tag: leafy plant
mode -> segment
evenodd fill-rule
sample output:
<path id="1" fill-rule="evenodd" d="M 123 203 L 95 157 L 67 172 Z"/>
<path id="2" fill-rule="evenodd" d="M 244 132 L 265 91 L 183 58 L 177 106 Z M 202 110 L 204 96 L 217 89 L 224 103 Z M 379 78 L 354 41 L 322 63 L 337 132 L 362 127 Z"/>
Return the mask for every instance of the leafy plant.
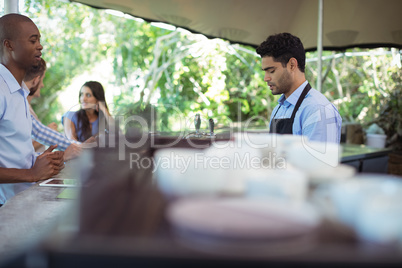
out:
<path id="1" fill-rule="evenodd" d="M 402 93 L 402 80 L 401 76 L 396 73 L 392 73 L 392 79 L 395 84 L 393 88 L 390 92 L 389 98 L 386 98 L 384 104 L 381 108 L 380 112 L 379 117 L 371 122 L 376 123 L 386 132 L 388 145 L 398 151 L 402 151 Z"/>
<path id="2" fill-rule="evenodd" d="M 218 127 L 227 126 L 234 122 L 244 122 L 252 119 L 253 125 L 265 127 L 273 108 L 277 103 L 278 96 L 273 96 L 263 79 L 259 58 L 256 54 L 254 48 L 240 45 L 232 45 L 225 41 L 217 39 L 210 40 L 201 35 L 196 35 L 180 29 L 173 31 L 159 28 L 127 16 L 115 16 L 104 10 L 98 10 L 80 4 L 54 0 L 25 0 L 26 8 L 24 12 L 35 21 L 42 34 L 43 56 L 48 63 L 48 71 L 44 81 L 45 87 L 42 91 L 42 97 L 34 102 L 34 108 L 41 120 L 45 123 L 59 120 L 64 111 L 57 96 L 73 81 L 76 76 L 94 68 L 101 62 L 109 62 L 113 72 L 108 74 L 108 83 L 115 85 L 116 91 L 113 100 L 115 115 L 125 116 L 144 113 L 153 106 L 157 111 L 157 130 L 172 131 L 192 126 L 178 124 L 180 118 L 190 121 L 197 112 L 205 119 L 210 118 L 216 119 Z M 323 74 L 323 94 L 338 107 L 344 122 L 357 122 L 365 125 L 386 117 L 385 127 L 390 137 L 396 132 L 400 134 L 400 86 L 401 74 L 400 67 L 394 67 L 400 57 L 400 50 L 379 48 L 370 50 L 364 49 L 350 49 L 342 52 L 324 51 Z M 308 52 L 307 56 L 306 75 L 310 83 L 315 86 L 317 78 L 317 52 Z"/>

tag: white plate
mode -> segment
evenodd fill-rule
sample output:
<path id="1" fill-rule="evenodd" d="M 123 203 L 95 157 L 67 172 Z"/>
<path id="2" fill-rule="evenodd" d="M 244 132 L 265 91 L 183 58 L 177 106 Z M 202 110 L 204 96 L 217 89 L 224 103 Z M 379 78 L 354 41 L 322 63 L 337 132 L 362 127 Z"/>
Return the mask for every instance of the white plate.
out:
<path id="1" fill-rule="evenodd" d="M 167 211 L 167 217 L 172 225 L 182 231 L 192 232 L 197 234 L 224 238 L 245 239 L 268 239 L 287 238 L 305 234 L 316 228 L 320 222 L 320 218 L 314 209 L 307 204 L 293 204 L 275 199 L 266 199 L 224 198 L 220 199 L 186 199 L 180 200 L 170 206 Z"/>
<path id="2" fill-rule="evenodd" d="M 336 182 L 351 178 L 356 174 L 356 170 L 354 167 L 344 164 L 339 164 L 338 166 L 334 167 L 330 167 L 330 166 L 324 169 L 317 170 L 311 171 L 309 173 L 309 177 L 310 183 L 315 184 L 321 183 L 324 182 Z"/>

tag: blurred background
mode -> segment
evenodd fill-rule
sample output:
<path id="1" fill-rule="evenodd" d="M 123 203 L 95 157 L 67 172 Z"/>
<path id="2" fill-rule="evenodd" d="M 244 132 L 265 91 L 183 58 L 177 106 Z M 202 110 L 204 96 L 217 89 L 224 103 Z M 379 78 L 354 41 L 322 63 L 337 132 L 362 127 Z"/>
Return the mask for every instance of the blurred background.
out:
<path id="1" fill-rule="evenodd" d="M 34 100 L 33 107 L 44 124 L 60 122 L 62 114 L 78 104 L 78 93 L 84 81 L 97 80 L 104 85 L 108 104 L 114 116 L 140 113 L 152 105 L 158 107 L 158 131 L 178 131 L 177 119 L 172 110 L 173 106 L 185 117 L 199 113 L 204 117 L 218 118 L 218 125 L 226 125 L 230 122 L 243 122 L 255 116 L 260 117 L 252 123 L 264 127 L 279 96 L 272 96 L 263 80 L 259 57 L 253 47 L 236 44 L 220 39 L 210 39 L 200 34 L 193 34 L 186 30 L 162 23 L 149 23 L 117 11 L 95 9 L 78 3 L 56 0 L 20 0 L 20 12 L 32 18 L 42 33 L 43 57 L 49 65 L 40 98 Z M 401 77 L 401 50 L 393 48 L 359 49 L 355 48 L 342 51 L 323 51 L 323 94 L 339 108 L 344 124 L 359 124 L 364 130 L 375 122 L 385 131 L 390 145 L 396 133 L 402 134 Z M 312 85 L 316 85 L 317 69 L 317 52 L 307 52 L 306 77 Z M 1 2 L 0 15 L 5 13 Z"/>

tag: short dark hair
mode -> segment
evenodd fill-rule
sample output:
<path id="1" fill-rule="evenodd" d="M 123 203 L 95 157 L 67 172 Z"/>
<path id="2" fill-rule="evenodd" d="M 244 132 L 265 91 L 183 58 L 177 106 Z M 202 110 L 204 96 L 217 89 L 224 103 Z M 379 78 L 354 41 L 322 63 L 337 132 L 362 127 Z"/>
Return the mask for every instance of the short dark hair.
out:
<path id="1" fill-rule="evenodd" d="M 2 56 L 3 52 L 3 46 L 4 40 L 14 40 L 20 31 L 20 23 L 23 22 L 33 22 L 29 17 L 16 13 L 10 13 L 0 17 L 0 56 Z"/>
<path id="2" fill-rule="evenodd" d="M 44 74 L 47 68 L 45 60 L 42 57 L 38 66 L 32 66 L 26 73 L 25 78 L 24 76 L 24 81 L 30 81 L 36 77 L 38 76 L 41 78 Z M 30 88 L 30 96 L 34 95 L 34 93 L 38 90 L 39 84 L 32 88 Z"/>
<path id="3" fill-rule="evenodd" d="M 42 77 L 47 68 L 45 60 L 42 57 L 38 65 L 37 66 L 33 66 L 27 70 L 26 75 L 25 73 L 24 81 L 29 81 L 33 79 L 38 76 Z"/>
<path id="4" fill-rule="evenodd" d="M 296 59 L 298 63 L 298 67 L 301 72 L 305 73 L 305 52 L 303 44 L 299 38 L 289 33 L 281 33 L 279 34 L 271 35 L 263 42 L 257 47 L 256 52 L 262 57 L 266 57 L 268 56 L 273 57 L 274 61 L 279 62 L 285 67 L 286 65 L 292 57 Z"/>

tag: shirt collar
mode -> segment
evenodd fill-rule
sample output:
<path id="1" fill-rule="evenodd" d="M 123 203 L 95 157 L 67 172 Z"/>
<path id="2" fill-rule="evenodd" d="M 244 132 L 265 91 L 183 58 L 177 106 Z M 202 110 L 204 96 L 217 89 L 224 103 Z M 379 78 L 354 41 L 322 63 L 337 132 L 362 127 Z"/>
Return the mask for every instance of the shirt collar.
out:
<path id="1" fill-rule="evenodd" d="M 24 95 L 28 95 L 30 91 L 29 90 L 24 82 L 22 82 L 22 86 L 21 87 L 15 78 L 12 74 L 4 65 L 0 63 L 0 77 L 1 75 L 8 86 L 11 94 L 21 89 L 23 89 Z"/>
<path id="2" fill-rule="evenodd" d="M 284 94 L 279 98 L 278 102 L 279 104 L 284 106 L 287 107 L 291 105 L 295 106 L 299 98 L 308 82 L 307 80 L 301 84 L 287 99 Z"/>

